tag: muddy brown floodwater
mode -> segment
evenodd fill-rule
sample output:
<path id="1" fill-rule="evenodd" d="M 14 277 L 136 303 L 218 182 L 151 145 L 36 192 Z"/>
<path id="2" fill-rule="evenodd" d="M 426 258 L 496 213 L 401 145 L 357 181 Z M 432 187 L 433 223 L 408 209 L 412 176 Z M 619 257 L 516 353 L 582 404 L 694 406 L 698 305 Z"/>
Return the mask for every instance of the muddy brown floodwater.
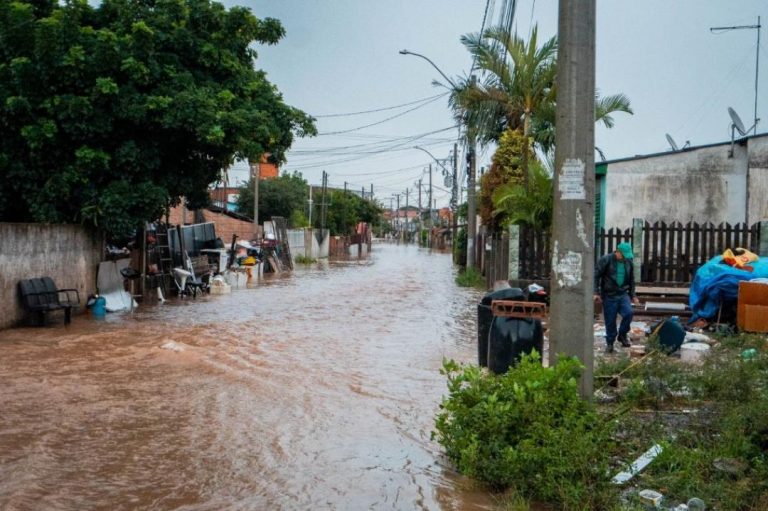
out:
<path id="1" fill-rule="evenodd" d="M 473 363 L 476 359 L 475 321 L 478 292 L 456 287 L 450 256 L 413 247 L 381 244 L 365 259 L 299 268 L 290 276 L 267 279 L 258 287 L 184 301 L 173 299 L 162 305 L 138 308 L 133 314 L 115 314 L 100 322 L 82 314 L 67 328 L 60 319 L 46 328 L 22 328 L 0 331 L 0 510 L 166 509 L 202 510 L 343 509 L 452 509 L 459 510 L 492 509 L 493 499 L 454 472 L 431 437 L 434 416 L 447 387 L 439 371 L 443 356 Z"/>

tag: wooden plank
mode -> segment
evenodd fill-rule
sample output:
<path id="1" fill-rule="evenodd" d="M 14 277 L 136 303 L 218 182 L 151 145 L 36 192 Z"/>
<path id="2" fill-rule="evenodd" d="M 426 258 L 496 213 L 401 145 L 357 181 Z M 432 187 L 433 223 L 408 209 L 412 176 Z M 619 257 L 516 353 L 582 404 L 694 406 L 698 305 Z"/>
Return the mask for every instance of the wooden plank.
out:
<path id="1" fill-rule="evenodd" d="M 642 252 L 643 254 L 643 260 L 641 270 L 641 281 L 646 282 L 651 282 L 649 269 L 650 267 L 650 238 L 649 233 L 650 225 L 646 220 L 643 227 L 644 231 Z"/>
<path id="2" fill-rule="evenodd" d="M 676 245 L 676 273 L 675 282 L 687 282 L 684 262 L 685 252 L 683 241 L 684 239 L 684 228 L 681 222 L 676 222 L 675 227 L 677 236 Z"/>
<path id="3" fill-rule="evenodd" d="M 659 224 L 659 235 L 658 258 L 658 281 L 662 282 L 666 281 L 666 267 L 667 265 L 666 260 L 667 256 L 666 252 L 667 246 L 667 227 L 666 222 L 660 221 Z"/>

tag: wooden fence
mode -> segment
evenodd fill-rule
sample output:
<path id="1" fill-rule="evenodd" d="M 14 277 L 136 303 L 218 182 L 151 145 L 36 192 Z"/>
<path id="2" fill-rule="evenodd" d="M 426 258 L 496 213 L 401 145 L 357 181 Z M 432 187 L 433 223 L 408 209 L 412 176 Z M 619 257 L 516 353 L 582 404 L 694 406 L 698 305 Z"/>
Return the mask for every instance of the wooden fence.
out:
<path id="1" fill-rule="evenodd" d="M 686 283 L 692 281 L 696 271 L 699 267 L 728 248 L 734 249 L 740 247 L 746 248 L 756 253 L 759 251 L 759 223 L 749 226 L 744 223 L 736 224 L 722 223 L 716 226 L 711 223 L 699 224 L 692 221 L 684 225 L 677 222 L 669 224 L 658 222 L 651 225 L 646 222 L 644 226 L 641 278 L 641 282 Z"/>
<path id="2" fill-rule="evenodd" d="M 626 241 L 631 243 L 633 239 L 643 239 L 640 251 L 641 271 L 641 282 L 648 284 L 686 284 L 692 281 L 697 269 L 716 255 L 722 254 L 725 249 L 742 247 L 759 254 L 760 234 L 760 222 L 750 226 L 744 223 L 736 224 L 723 223 L 719 224 L 690 222 L 685 224 L 678 222 L 667 223 L 663 222 L 649 223 L 644 221 L 641 233 L 635 233 L 633 228 L 623 229 L 616 228 L 600 229 L 595 235 L 595 258 L 614 251 L 619 243 Z M 519 262 L 517 275 L 519 279 L 543 280 L 549 279 L 551 270 L 550 233 L 521 227 L 519 231 Z M 494 235 L 478 241 L 486 250 L 483 267 L 490 288 L 495 281 L 508 279 L 509 241 L 507 236 Z"/>
<path id="3" fill-rule="evenodd" d="M 507 234 L 497 234 L 483 238 L 480 236 L 478 244 L 484 249 L 483 266 L 487 289 L 491 289 L 496 281 L 508 279 L 509 257 L 509 238 Z"/>

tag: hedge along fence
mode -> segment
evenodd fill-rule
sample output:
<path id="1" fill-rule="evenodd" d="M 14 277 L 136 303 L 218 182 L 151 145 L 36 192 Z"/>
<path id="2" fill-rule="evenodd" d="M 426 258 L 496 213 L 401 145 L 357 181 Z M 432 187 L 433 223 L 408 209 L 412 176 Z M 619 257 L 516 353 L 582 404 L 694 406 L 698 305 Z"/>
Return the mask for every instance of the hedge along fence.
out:
<path id="1" fill-rule="evenodd" d="M 618 244 L 625 241 L 633 244 L 635 254 L 636 280 L 645 284 L 661 284 L 682 285 L 690 283 L 699 267 L 728 248 L 742 247 L 762 256 L 768 256 L 768 219 L 750 226 L 744 223 L 730 224 L 663 222 L 650 223 L 636 218 L 633 227 L 624 229 L 619 228 L 599 229 L 595 236 L 595 259 L 606 253 L 613 252 Z M 489 289 L 497 280 L 546 280 L 550 277 L 551 265 L 550 234 L 544 231 L 523 227 L 512 226 L 507 232 L 485 237 L 482 241 L 485 251 L 483 267 Z"/>

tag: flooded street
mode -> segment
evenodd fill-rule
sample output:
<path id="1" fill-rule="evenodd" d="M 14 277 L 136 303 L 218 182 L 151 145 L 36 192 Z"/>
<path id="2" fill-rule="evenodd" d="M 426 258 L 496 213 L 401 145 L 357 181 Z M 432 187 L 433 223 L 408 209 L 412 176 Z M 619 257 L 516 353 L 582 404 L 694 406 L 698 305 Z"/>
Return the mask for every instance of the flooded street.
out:
<path id="1" fill-rule="evenodd" d="M 46 328 L 20 328 L 0 332 L 0 510 L 144 509 L 235 510 L 288 509 L 492 509 L 492 499 L 453 471 L 430 436 L 440 397 L 446 392 L 445 379 L 439 372 L 443 357 L 476 363 L 475 318 L 479 292 L 455 287 L 450 256 L 412 247 L 380 244 L 367 259 L 299 267 L 291 276 L 268 278 L 260 286 L 227 295 L 168 301 L 163 305 L 142 307 L 132 314 L 109 315 L 105 322 L 78 315 L 66 329 L 60 320 Z"/>

